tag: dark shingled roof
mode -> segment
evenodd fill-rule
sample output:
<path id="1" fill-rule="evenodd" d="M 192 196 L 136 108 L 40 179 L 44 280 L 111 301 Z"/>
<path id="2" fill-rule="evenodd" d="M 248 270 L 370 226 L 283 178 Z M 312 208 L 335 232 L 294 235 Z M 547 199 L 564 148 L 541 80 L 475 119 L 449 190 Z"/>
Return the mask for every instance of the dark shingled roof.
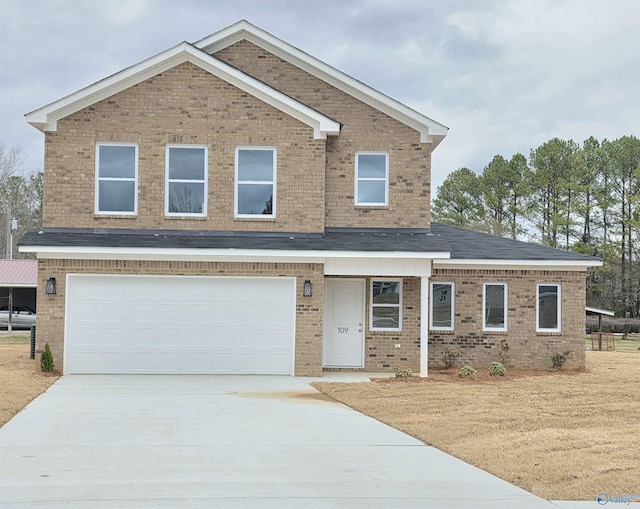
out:
<path id="1" fill-rule="evenodd" d="M 27 233 L 20 242 L 21 246 L 46 247 L 158 248 L 163 249 L 189 248 L 202 249 L 235 249 L 321 251 L 340 251 L 450 253 L 451 259 L 582 261 L 589 265 L 598 259 L 593 257 L 448 226 L 432 222 L 431 229 L 403 229 L 329 228 L 323 233 L 236 232 L 230 231 L 135 230 L 99 229 L 44 229 L 41 233 Z"/>
<path id="2" fill-rule="evenodd" d="M 325 233 L 236 232 L 222 231 L 124 230 L 100 229 L 46 229 L 39 233 L 27 233 L 20 242 L 21 246 L 88 247 L 121 248 L 129 247 L 148 248 L 244 249 L 320 251 L 431 252 L 449 253 L 449 247 L 445 239 L 432 235 L 428 229 L 350 229 L 337 228 L 327 229 Z"/>
<path id="3" fill-rule="evenodd" d="M 520 241 L 435 223 L 431 223 L 431 231 L 434 235 L 446 238 L 451 249 L 451 259 L 536 260 L 571 261 L 583 261 L 590 264 L 600 259 L 590 256 Z"/>

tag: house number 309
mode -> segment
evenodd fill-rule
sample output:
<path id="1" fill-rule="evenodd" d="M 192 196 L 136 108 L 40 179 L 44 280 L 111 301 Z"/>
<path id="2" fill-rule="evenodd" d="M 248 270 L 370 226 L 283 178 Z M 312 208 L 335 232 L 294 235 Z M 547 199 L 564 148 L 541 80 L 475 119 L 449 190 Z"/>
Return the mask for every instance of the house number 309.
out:
<path id="1" fill-rule="evenodd" d="M 348 327 L 338 327 L 337 329 L 338 333 L 343 334 L 348 333 L 349 329 Z"/>

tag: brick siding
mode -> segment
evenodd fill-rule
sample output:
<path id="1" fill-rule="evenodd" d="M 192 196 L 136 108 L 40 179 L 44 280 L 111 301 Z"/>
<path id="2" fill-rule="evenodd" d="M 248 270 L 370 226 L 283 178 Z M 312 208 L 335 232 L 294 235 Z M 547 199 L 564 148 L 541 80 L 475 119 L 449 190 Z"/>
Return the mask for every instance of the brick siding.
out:
<path id="1" fill-rule="evenodd" d="M 78 260 L 40 259 L 38 270 L 38 287 L 37 348 L 40 352 L 47 341 L 52 351 L 57 369 L 63 371 L 63 361 L 66 278 L 66 274 L 126 274 L 149 275 L 217 276 L 296 277 L 296 322 L 295 375 L 302 376 L 320 376 L 322 371 L 322 343 L 324 300 L 323 265 L 310 263 L 249 263 L 158 261 L 108 260 Z M 56 277 L 57 295 L 45 295 L 46 280 L 50 277 Z M 304 279 L 311 280 L 313 287 L 313 297 L 302 297 Z"/>

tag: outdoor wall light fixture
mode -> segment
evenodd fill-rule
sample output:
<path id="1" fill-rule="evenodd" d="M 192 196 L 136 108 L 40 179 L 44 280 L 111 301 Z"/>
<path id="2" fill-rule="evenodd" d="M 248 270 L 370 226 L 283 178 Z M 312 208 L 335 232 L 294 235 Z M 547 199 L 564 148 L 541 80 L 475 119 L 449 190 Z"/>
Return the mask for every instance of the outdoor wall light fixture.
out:
<path id="1" fill-rule="evenodd" d="M 52 277 L 51 277 L 47 280 L 46 284 L 45 293 L 48 295 L 55 295 L 56 293 L 56 278 Z"/>
<path id="2" fill-rule="evenodd" d="M 309 280 L 305 280 L 304 282 L 303 295 L 305 297 L 311 297 L 312 295 L 312 288 L 311 281 Z"/>

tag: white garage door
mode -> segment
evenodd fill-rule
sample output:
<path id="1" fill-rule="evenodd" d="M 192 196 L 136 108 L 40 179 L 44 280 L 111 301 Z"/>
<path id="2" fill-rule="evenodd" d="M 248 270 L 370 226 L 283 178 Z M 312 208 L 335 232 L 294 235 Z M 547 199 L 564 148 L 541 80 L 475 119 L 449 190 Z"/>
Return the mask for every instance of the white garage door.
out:
<path id="1" fill-rule="evenodd" d="M 65 329 L 65 373 L 150 373 L 293 374 L 295 334 L 295 280 L 291 278 L 273 278 L 69 275 L 67 289 L 67 309 Z"/>

